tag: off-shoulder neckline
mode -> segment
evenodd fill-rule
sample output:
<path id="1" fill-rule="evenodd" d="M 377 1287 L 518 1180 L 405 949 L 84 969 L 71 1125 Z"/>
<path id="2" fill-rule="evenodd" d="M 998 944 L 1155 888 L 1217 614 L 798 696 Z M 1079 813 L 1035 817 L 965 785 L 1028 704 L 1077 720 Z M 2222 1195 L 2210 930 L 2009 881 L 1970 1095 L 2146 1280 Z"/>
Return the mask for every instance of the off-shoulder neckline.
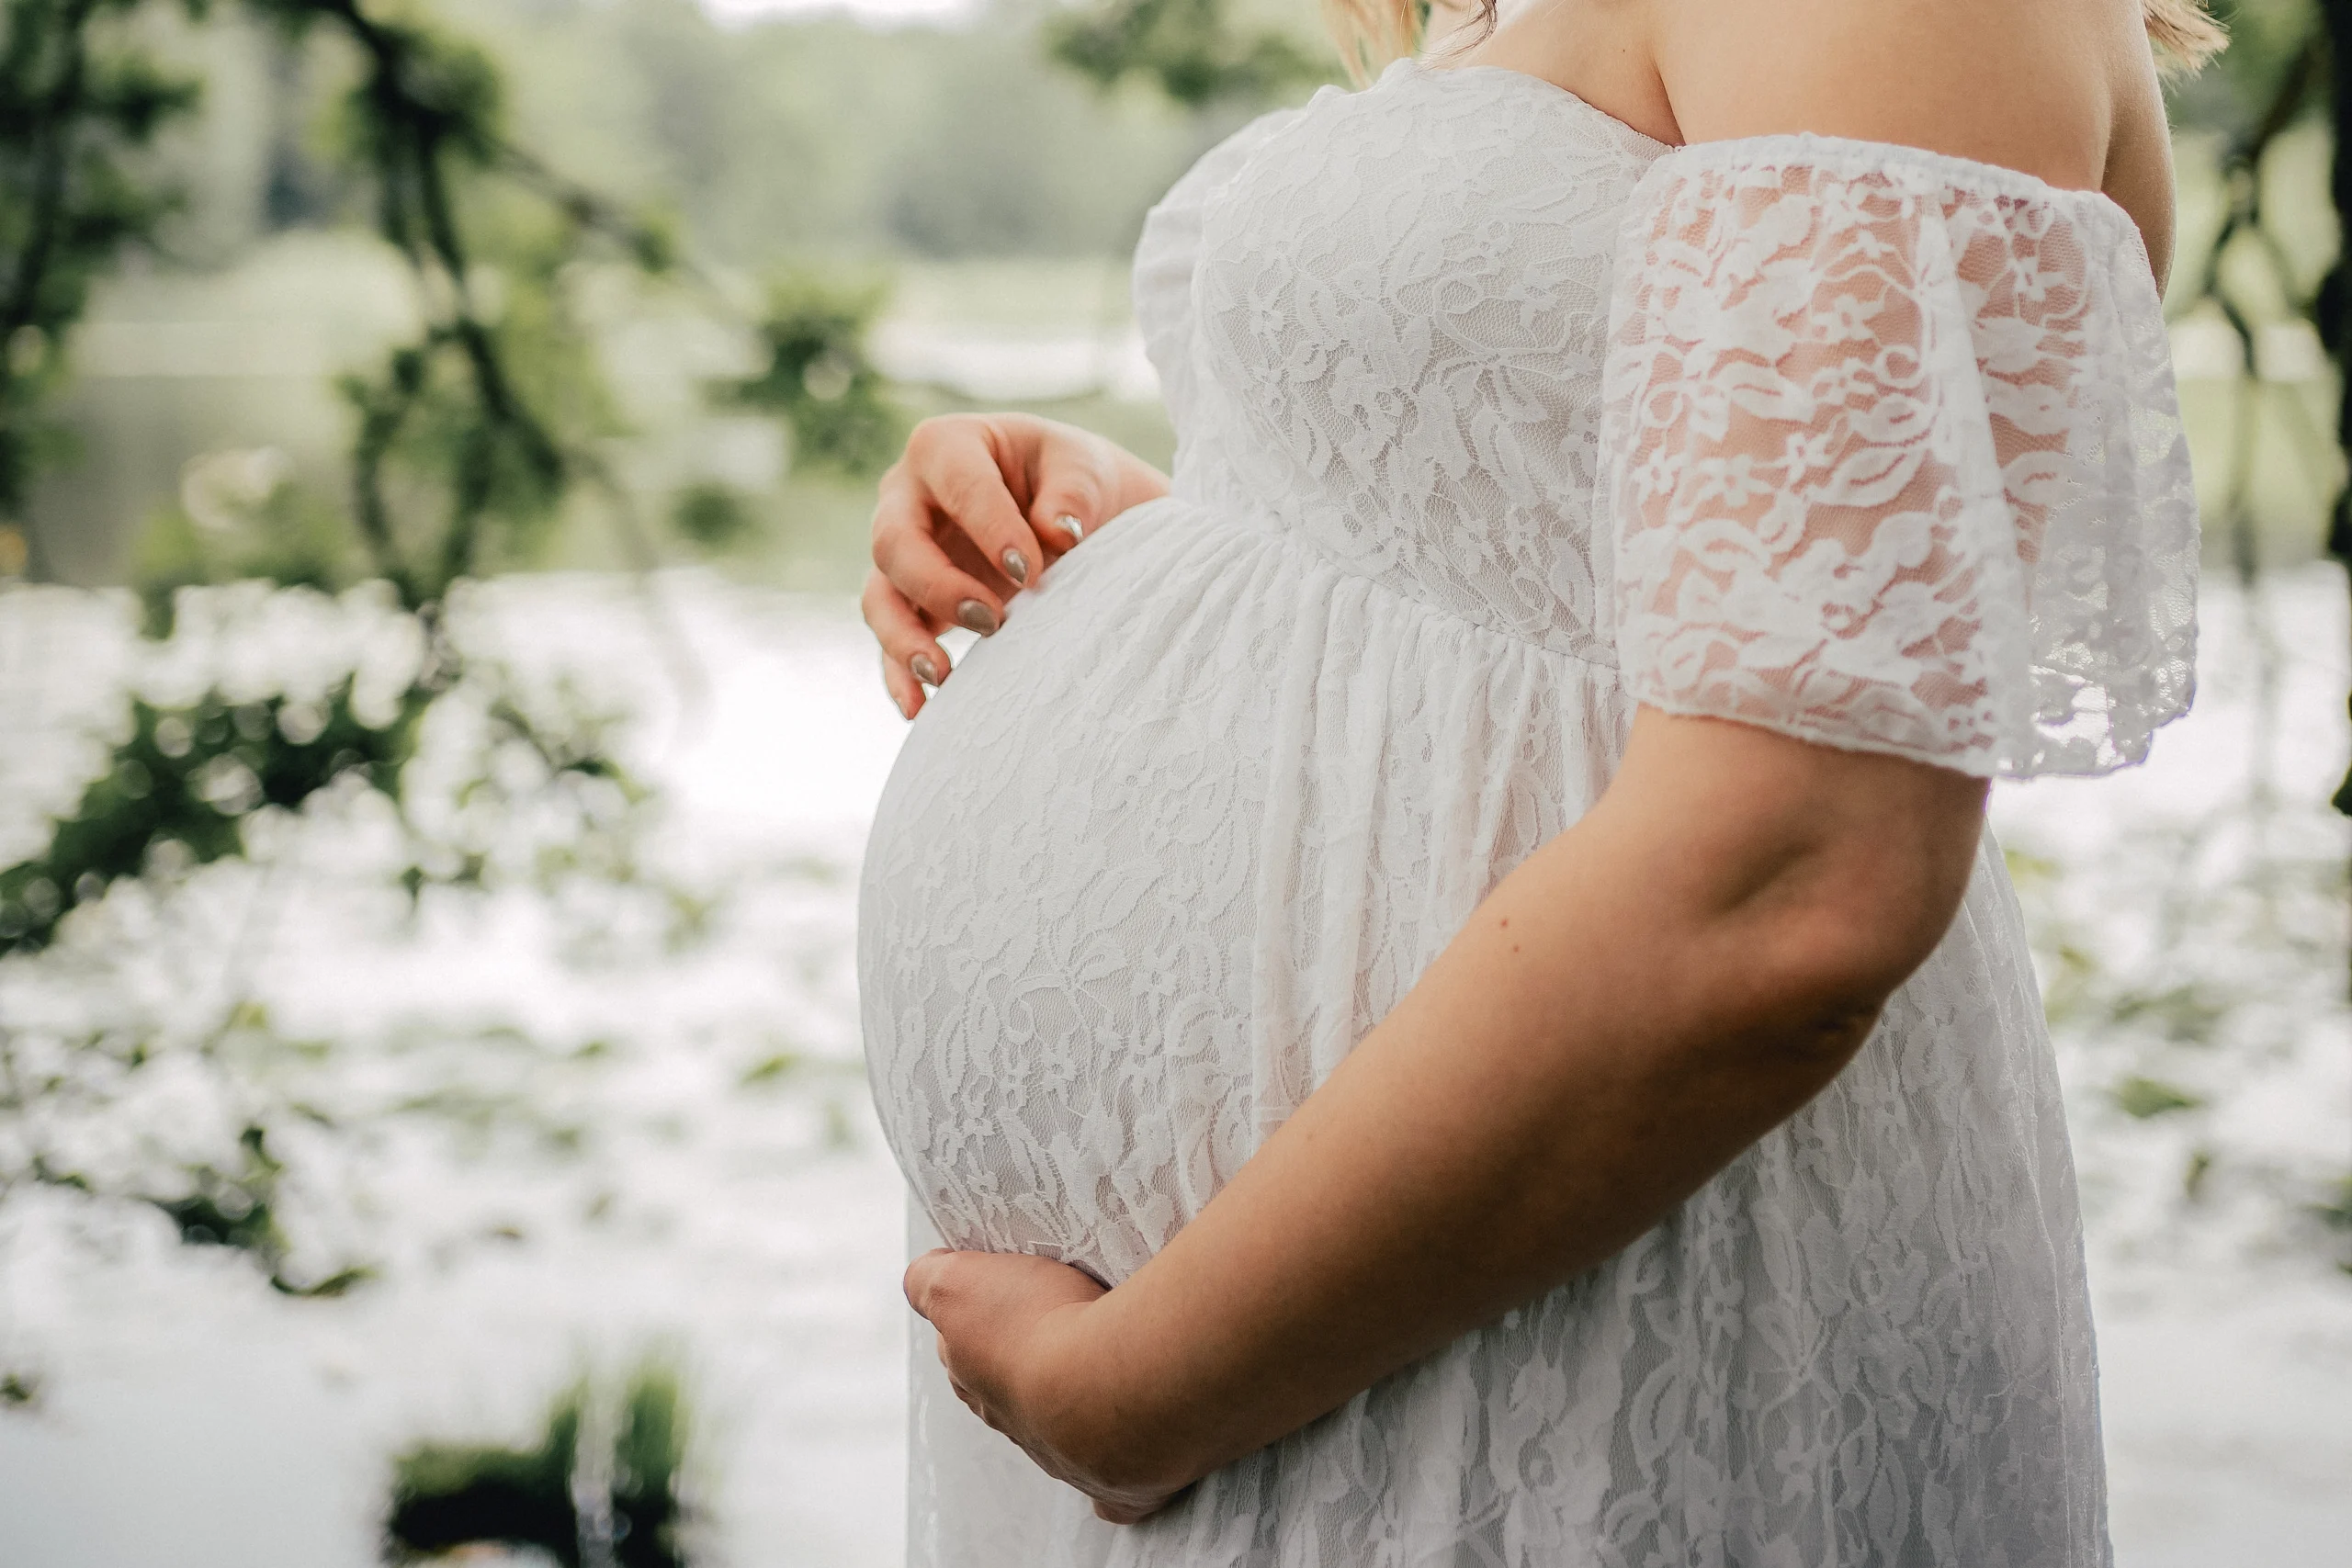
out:
<path id="1" fill-rule="evenodd" d="M 1403 73 L 1421 77 L 1512 78 L 1634 141 L 1655 156 L 1668 154 L 1683 150 L 1679 145 L 1658 141 L 1566 88 L 1532 73 L 1509 67 L 1476 63 L 1437 65 L 1408 56 L 1391 64 L 1382 80 Z"/>
<path id="2" fill-rule="evenodd" d="M 1391 67 L 1390 75 L 1403 69 L 1421 77 L 1510 78 L 1541 95 L 1562 101 L 1654 152 L 1653 171 L 1661 164 L 1710 166 L 1732 162 L 1770 164 L 1800 153 L 1806 162 L 1848 169 L 1863 161 L 1877 168 L 1901 164 L 1932 175 L 1961 188 L 2031 200 L 2085 203 L 2111 211 L 2137 230 L 2128 212 L 2102 190 L 2058 186 L 2018 169 L 1906 144 L 1798 131 L 1684 143 L 1660 141 L 1565 87 L 1531 73 L 1488 64 L 1436 65 L 1407 58 Z"/>
<path id="3" fill-rule="evenodd" d="M 1531 73 L 1506 67 L 1483 64 L 1435 65 L 1408 56 L 1396 62 L 1382 77 L 1382 82 L 1403 73 L 1424 78 L 1454 77 L 1511 77 L 1629 140 L 1654 157 L 1679 151 L 1676 144 L 1659 141 L 1568 89 Z"/>

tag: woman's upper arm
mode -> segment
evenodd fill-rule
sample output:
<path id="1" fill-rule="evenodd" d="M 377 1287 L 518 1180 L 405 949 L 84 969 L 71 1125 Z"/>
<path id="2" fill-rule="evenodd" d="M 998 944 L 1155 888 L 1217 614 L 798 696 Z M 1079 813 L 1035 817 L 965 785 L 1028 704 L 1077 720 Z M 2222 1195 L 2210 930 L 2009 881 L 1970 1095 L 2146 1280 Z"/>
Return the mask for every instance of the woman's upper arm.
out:
<path id="1" fill-rule="evenodd" d="M 1982 829 L 1988 784 L 1982 778 L 1908 759 L 1814 743 L 1744 724 L 1676 716 L 1645 706 L 1638 711 L 1623 763 L 1604 805 L 1606 834 L 1641 859 L 1652 897 L 1676 904 L 1691 927 L 1740 930 L 1744 962 L 1791 985 L 1869 1011 L 1924 960 L 1947 930 L 1970 881 Z"/>

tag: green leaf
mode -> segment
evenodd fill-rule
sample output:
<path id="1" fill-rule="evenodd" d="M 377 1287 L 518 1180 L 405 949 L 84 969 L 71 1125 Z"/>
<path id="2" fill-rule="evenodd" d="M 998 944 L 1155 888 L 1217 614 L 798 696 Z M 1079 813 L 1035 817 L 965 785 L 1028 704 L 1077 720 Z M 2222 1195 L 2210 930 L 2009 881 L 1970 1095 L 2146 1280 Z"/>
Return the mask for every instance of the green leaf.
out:
<path id="1" fill-rule="evenodd" d="M 2143 1076 L 2133 1076 L 2120 1081 L 2111 1092 L 2114 1102 L 2124 1113 L 2137 1119 L 2146 1119 L 2174 1112 L 2198 1109 L 2207 1103 L 2203 1098 L 2163 1081 Z"/>

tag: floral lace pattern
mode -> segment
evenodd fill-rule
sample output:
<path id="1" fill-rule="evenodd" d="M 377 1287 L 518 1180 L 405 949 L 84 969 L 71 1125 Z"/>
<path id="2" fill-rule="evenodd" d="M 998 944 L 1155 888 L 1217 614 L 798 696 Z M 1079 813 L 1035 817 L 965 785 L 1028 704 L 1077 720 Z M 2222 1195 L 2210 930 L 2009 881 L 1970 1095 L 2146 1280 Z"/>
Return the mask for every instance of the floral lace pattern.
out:
<path id="1" fill-rule="evenodd" d="M 861 1001 L 876 1105 L 911 1190 L 914 1244 L 1039 1253 L 1123 1280 L 1181 1229 L 1413 983 L 1499 878 L 1592 807 L 1614 774 L 1635 704 L 1689 668 L 1711 694 L 1728 656 L 1683 662 L 1667 610 L 1688 604 L 1757 672 L 1769 637 L 1821 643 L 1790 568 L 1727 569 L 1770 502 L 1719 506 L 1702 420 L 1670 434 L 1662 409 L 1747 395 L 1677 332 L 1703 295 L 1647 264 L 1654 232 L 1703 275 L 1714 230 L 1662 217 L 1701 161 L 1745 190 L 1739 151 L 1670 153 L 1566 94 L 1511 73 L 1397 66 L 1373 88 L 1264 118 L 1208 155 L 1153 214 L 1136 256 L 1136 305 L 1181 435 L 1173 495 L 1110 522 L 1021 598 L 915 723 L 876 818 L 861 901 Z M 1204 1482 L 1159 1518 L 1117 1530 L 960 1406 L 916 1336 L 910 1552 L 919 1568 L 2094 1568 L 2107 1562 L 2095 1385 L 2071 1161 L 2020 921 L 1989 838 L 1958 921 L 1839 1079 L 1618 1257 Z M 1917 472 L 1962 475 L 1948 509 L 1923 484 L 1871 515 L 1944 546 L 1883 572 L 1867 637 L 1906 662 L 1875 672 L 1849 657 L 1818 732 L 1845 745 L 1929 743 L 1971 766 L 2072 765 L 2061 741 L 2126 753 L 2163 704 L 2135 708 L 2120 663 L 2163 623 L 2146 598 L 2167 576 L 2150 502 L 2177 494 L 2158 423 L 2057 439 L 2023 393 L 1978 423 L 1992 468 L 1923 436 Z M 2107 383 L 2168 409 L 2154 299 L 2084 288 L 2133 318 L 2082 343 L 2045 417 L 2075 431 Z M 1965 267 L 1933 332 L 1948 400 L 2000 374 Z M 1651 452 L 1614 479 L 1602 429 L 1621 364 L 1639 367 Z M 2134 261 L 2127 236 L 2075 225 L 2077 277 Z M 1838 145 L 1861 209 L 1878 213 L 1868 160 L 1911 179 L 1899 151 Z M 1868 560 L 1876 531 L 1815 507 L 1799 525 Z M 1622 516 L 1609 503 L 1634 470 L 1683 474 Z M 1997 534 L 2030 613 L 1996 614 Z M 1905 234 L 1974 232 L 1923 197 Z M 1763 721 L 1798 727 L 1783 686 L 1757 685 Z M 1825 296 L 1773 273 L 1787 320 Z M 1988 186 L 2006 236 L 2038 220 Z M 1868 434 L 1871 405 L 1857 392 L 1834 428 Z"/>
<path id="2" fill-rule="evenodd" d="M 1395 73 L 1379 91 L 1350 96 L 1329 88 L 1301 113 L 1246 134 L 1248 178 L 1220 178 L 1213 159 L 1208 188 L 1175 192 L 1144 254 L 1152 260 L 1197 225 L 1197 255 L 1176 337 L 1155 345 L 1182 387 L 1196 382 L 1204 393 L 1180 405 L 1179 491 L 1312 547 L 1341 569 L 1448 615 L 1593 662 L 1614 662 L 1597 586 L 1591 513 L 1598 470 L 1601 374 L 1613 238 L 1630 188 L 1662 148 L 1570 96 L 1510 72 Z M 1431 111 L 1445 115 L 1442 152 L 1421 142 Z M 1416 170 L 1391 186 L 1365 181 L 1361 170 Z M 1163 263 L 1137 276 L 1144 301 Z M 1522 113 L 1492 113 L 1498 89 Z M 1192 226 L 1178 215 L 1202 197 Z M 1409 93 L 1419 114 L 1396 112 Z"/>
<path id="3" fill-rule="evenodd" d="M 1737 718 L 1842 746 L 1882 750 L 1978 773 L 2099 773 L 2143 760 L 2154 728 L 2186 711 L 2192 690 L 2197 518 L 2152 277 L 2131 219 L 2104 197 L 1925 152 L 1797 136 L 1702 146 L 1660 162 L 1633 205 L 1611 333 L 1605 437 L 1617 535 L 1617 632 L 1626 680 L 1640 699 L 1672 711 Z"/>

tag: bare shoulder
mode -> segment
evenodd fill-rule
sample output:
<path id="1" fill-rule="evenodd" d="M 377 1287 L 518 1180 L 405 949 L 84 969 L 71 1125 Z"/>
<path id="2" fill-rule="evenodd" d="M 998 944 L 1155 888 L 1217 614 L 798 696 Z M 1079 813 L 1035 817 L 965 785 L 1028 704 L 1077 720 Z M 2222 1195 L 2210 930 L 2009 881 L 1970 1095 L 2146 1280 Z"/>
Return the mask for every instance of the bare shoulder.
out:
<path id="1" fill-rule="evenodd" d="M 2059 187 L 2104 190 L 2136 219 L 2160 282 L 2168 268 L 2174 225 L 2169 138 L 2142 0 L 1554 0 L 1524 7 L 1519 17 L 1467 52 L 1466 60 L 1515 69 L 1553 81 L 1663 142 L 1699 142 L 1794 131 L 1904 144 L 2022 171 Z"/>
<path id="2" fill-rule="evenodd" d="M 2026 172 L 2060 187 L 2105 190 L 2134 215 L 2161 276 L 2172 243 L 2171 177 L 2164 110 L 2140 0 L 1653 0 L 1653 52 L 1683 141 L 1701 141 L 1798 130 L 1909 145 Z"/>
<path id="3" fill-rule="evenodd" d="M 2098 186 L 2112 118 L 2111 59 L 2115 39 L 2136 16 L 2131 0 L 1655 0 L 1655 58 L 1686 141 L 1703 141 L 1795 130 L 1896 141 L 2018 168 L 2068 186 Z"/>

